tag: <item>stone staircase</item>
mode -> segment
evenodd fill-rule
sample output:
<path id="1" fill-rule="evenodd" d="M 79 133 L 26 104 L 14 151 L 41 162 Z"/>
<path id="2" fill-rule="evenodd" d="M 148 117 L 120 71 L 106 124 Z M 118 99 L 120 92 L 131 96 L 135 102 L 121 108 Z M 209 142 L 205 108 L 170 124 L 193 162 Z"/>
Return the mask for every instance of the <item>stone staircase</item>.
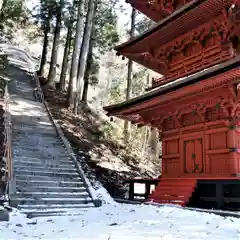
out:
<path id="1" fill-rule="evenodd" d="M 9 85 L 9 91 L 11 98 L 10 108 L 12 117 L 12 132 L 13 164 L 15 184 L 15 192 L 10 195 L 10 201 L 11 205 L 18 207 L 21 211 L 29 215 L 30 217 L 50 215 L 69 214 L 75 213 L 80 214 L 84 209 L 92 207 L 96 205 L 86 183 L 79 172 L 76 164 L 67 152 L 62 141 L 58 135 L 48 114 L 44 104 L 35 101 L 32 84 L 32 77 L 25 72 L 17 68 L 12 68 L 8 71 L 11 73 L 11 81 Z"/>

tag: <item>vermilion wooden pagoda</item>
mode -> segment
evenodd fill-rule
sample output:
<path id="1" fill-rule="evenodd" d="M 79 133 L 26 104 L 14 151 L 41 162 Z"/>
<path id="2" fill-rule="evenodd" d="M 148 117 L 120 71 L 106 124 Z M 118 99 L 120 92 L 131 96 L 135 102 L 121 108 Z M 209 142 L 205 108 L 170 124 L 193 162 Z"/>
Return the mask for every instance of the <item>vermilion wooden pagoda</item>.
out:
<path id="1" fill-rule="evenodd" d="M 129 3 L 152 19 L 159 22 L 154 27 L 136 38 L 116 47 L 117 53 L 135 61 L 165 76 L 152 81 L 152 86 L 146 94 L 123 103 L 110 106 L 104 108 L 110 115 L 119 117 L 140 125 L 150 125 L 158 128 L 162 138 L 162 176 L 159 184 L 148 199 L 162 203 L 169 203 L 202 207 L 227 208 L 235 209 L 240 207 L 240 73 L 240 40 L 240 1 L 228 0 L 138 0 L 128 0 Z"/>

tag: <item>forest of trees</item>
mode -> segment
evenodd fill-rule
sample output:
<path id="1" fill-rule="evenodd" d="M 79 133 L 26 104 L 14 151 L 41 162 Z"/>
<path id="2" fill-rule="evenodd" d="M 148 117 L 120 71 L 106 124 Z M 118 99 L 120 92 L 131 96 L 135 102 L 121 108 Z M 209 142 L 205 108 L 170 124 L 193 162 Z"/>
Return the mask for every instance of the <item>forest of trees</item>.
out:
<path id="1" fill-rule="evenodd" d="M 88 104 L 88 95 L 89 85 L 93 86 L 99 84 L 99 74 L 101 66 L 100 61 L 104 56 L 106 60 L 105 67 L 108 73 L 106 89 L 107 100 L 103 104 L 110 104 L 130 99 L 143 93 L 148 85 L 151 74 L 147 69 L 135 64 L 130 60 L 119 61 L 113 50 L 114 46 L 121 42 L 121 38 L 130 39 L 148 29 L 154 23 L 128 5 L 124 8 L 121 4 L 121 0 L 40 0 L 29 10 L 27 6 L 28 1 L 20 0 L 3 0 L 1 3 L 0 21 L 1 37 L 6 36 L 11 40 L 13 30 L 20 26 L 23 27 L 33 25 L 37 26 L 35 33 L 36 37 L 41 37 L 42 47 L 38 75 L 45 78 L 44 88 L 52 88 L 67 94 L 69 109 L 78 115 L 79 110 L 84 104 Z M 123 129 L 123 135 L 126 143 L 131 142 L 139 134 L 141 141 L 141 149 L 145 149 L 149 142 L 151 142 L 151 149 L 156 149 L 157 137 L 156 131 L 147 127 L 139 129 L 126 122 L 122 125 Z M 126 15 L 129 23 L 125 28 L 125 32 L 119 32 L 118 25 L 118 12 Z M 59 48 L 64 45 L 64 50 L 63 59 L 59 62 Z"/>

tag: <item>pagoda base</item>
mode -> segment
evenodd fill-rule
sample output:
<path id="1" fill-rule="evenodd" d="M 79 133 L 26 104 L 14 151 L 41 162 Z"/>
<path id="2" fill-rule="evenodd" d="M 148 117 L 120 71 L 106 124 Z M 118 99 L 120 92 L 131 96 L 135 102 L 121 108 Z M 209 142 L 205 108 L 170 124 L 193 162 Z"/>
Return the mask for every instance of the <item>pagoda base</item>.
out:
<path id="1" fill-rule="evenodd" d="M 168 177 L 161 178 L 160 182 L 153 193 L 149 197 L 149 201 L 155 202 L 163 204 L 173 204 L 182 206 L 199 208 L 224 210 L 239 211 L 240 209 L 240 176 L 233 177 L 235 176 L 227 176 L 218 177 L 212 176 L 186 176 L 178 177 L 174 178 Z"/>
<path id="2" fill-rule="evenodd" d="M 197 185 L 187 205 L 187 206 L 191 207 L 195 207 L 209 209 L 218 209 L 223 210 L 240 211 L 240 177 L 230 178 L 202 179 L 197 179 Z"/>

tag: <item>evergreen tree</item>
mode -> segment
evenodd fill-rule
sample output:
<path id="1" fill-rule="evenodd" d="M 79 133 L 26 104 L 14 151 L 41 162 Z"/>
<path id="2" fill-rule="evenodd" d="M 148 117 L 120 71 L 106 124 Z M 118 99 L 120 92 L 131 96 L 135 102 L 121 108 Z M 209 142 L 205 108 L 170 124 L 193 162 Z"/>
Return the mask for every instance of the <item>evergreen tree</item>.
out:
<path id="1" fill-rule="evenodd" d="M 87 103 L 88 88 L 89 84 L 94 85 L 98 83 L 98 73 L 100 68 L 98 58 L 107 52 L 112 51 L 113 47 L 119 40 L 117 29 L 117 16 L 114 9 L 114 4 L 110 1 L 106 1 L 102 2 L 99 2 L 95 13 L 94 22 L 92 30 L 87 61 L 86 69 L 84 77 L 84 82 L 82 100 L 83 102 Z"/>
<path id="2" fill-rule="evenodd" d="M 59 0 L 56 5 L 56 24 L 54 32 L 54 37 L 53 41 L 51 58 L 50 67 L 48 77 L 48 84 L 52 85 L 54 83 L 56 75 L 57 64 L 59 47 L 60 41 L 60 36 L 62 24 L 62 17 L 64 5 L 64 0 Z"/>
<path id="3" fill-rule="evenodd" d="M 83 37 L 80 54 L 79 59 L 78 71 L 77 82 L 77 92 L 76 96 L 74 100 L 74 111 L 76 115 L 78 112 L 78 105 L 81 99 L 82 99 L 82 95 L 84 80 L 84 75 L 86 67 L 88 53 L 90 40 L 94 18 L 96 7 L 96 5 L 95 0 L 89 0 L 88 5 L 88 11 L 87 13 L 85 26 L 84 30 Z"/>
<path id="4" fill-rule="evenodd" d="M 127 83 L 126 96 L 126 100 L 130 100 L 132 96 L 132 78 L 133 66 L 133 62 L 130 58 L 128 61 L 127 78 Z M 135 33 L 136 25 L 135 27 L 136 21 L 136 9 L 132 8 L 131 19 L 131 27 L 129 35 L 131 40 L 135 35 Z M 124 132 L 126 144 L 128 142 L 129 138 L 129 134 L 130 122 L 126 120 L 125 119 L 124 128 Z"/>
<path id="5" fill-rule="evenodd" d="M 73 26 L 75 18 L 75 11 L 77 0 L 74 0 L 69 10 L 70 14 L 70 15 L 67 20 L 66 24 L 67 28 L 67 34 L 65 42 L 64 53 L 63 57 L 61 73 L 60 78 L 60 89 L 61 91 L 65 90 L 65 86 L 67 71 L 69 59 L 70 51 L 72 40 L 73 30 Z"/>
<path id="6" fill-rule="evenodd" d="M 78 65 L 79 59 L 80 50 L 81 46 L 82 38 L 84 23 L 84 5 L 85 1 L 83 0 L 79 0 L 78 5 L 78 11 L 77 20 L 75 37 L 74 42 L 74 46 L 72 55 L 72 59 L 70 73 L 68 91 L 68 102 L 71 109 L 73 109 L 74 104 L 74 100 L 76 96 L 77 80 Z"/>
<path id="7" fill-rule="evenodd" d="M 13 35 L 14 32 L 20 27 L 25 24 L 28 18 L 27 13 L 27 11 L 24 5 L 24 0 L 3 0 L 2 5 L 0 13 L 0 27 L 1 37 L 5 37 L 7 39 L 11 39 Z"/>

